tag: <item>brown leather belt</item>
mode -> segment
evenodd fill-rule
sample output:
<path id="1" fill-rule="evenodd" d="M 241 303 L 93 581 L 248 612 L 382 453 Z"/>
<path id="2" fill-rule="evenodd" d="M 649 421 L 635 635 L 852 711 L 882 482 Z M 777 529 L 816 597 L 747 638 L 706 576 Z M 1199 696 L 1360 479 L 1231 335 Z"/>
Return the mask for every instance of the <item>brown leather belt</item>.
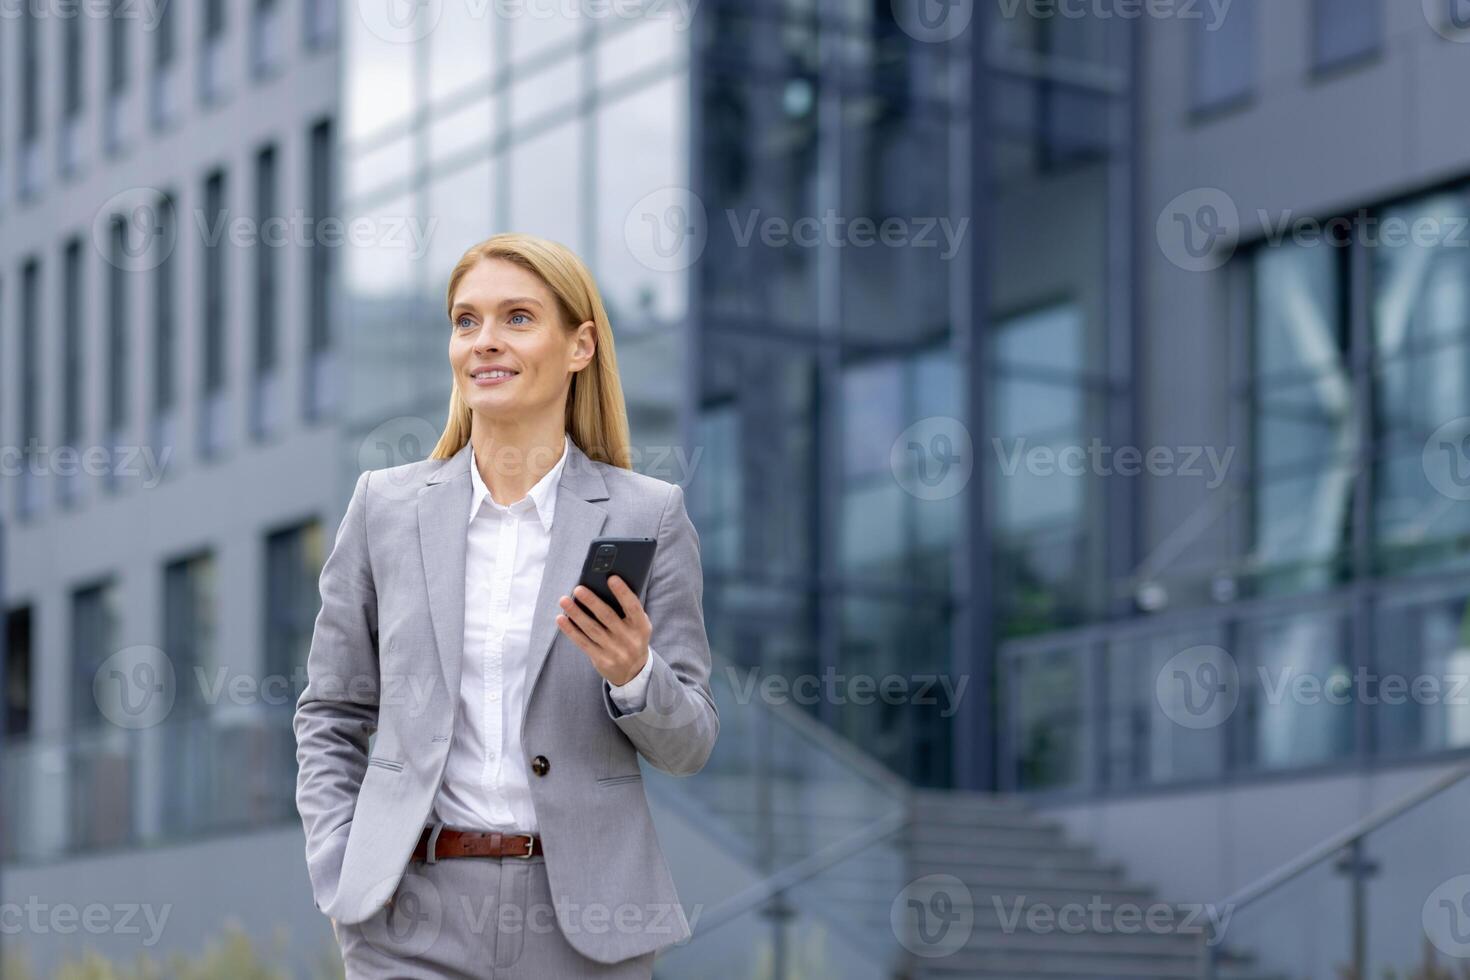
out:
<path id="1" fill-rule="evenodd" d="M 411 860 L 430 863 L 447 858 L 474 857 L 503 857 L 526 858 L 543 855 L 542 843 L 539 835 L 525 834 L 505 834 L 488 831 L 462 831 L 440 826 L 432 828 L 424 828 Z M 432 859 L 430 855 L 431 841 L 433 845 Z"/>

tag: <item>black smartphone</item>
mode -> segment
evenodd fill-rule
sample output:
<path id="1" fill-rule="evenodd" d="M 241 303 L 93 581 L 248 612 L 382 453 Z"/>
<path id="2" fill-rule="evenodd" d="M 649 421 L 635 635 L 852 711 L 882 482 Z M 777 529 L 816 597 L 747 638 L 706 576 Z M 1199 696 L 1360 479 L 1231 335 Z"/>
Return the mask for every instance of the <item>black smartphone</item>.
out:
<path id="1" fill-rule="evenodd" d="M 579 582 L 588 588 L 611 607 L 620 617 L 624 615 L 622 608 L 614 596 L 607 582 L 609 576 L 618 575 L 641 600 L 653 560 L 657 542 L 652 538 L 598 538 L 591 541 Z M 581 607 L 590 614 L 585 605 L 574 598 Z"/>

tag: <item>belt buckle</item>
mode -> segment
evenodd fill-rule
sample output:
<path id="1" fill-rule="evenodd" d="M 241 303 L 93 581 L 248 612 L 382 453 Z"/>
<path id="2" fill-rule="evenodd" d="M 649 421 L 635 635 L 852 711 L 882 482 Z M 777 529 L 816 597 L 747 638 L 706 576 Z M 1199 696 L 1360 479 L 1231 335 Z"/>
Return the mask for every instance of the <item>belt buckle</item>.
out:
<path id="1" fill-rule="evenodd" d="M 518 859 L 530 859 L 533 855 L 535 844 L 535 839 L 533 835 L 527 834 L 527 848 L 525 854 L 515 854 L 509 855 Z"/>

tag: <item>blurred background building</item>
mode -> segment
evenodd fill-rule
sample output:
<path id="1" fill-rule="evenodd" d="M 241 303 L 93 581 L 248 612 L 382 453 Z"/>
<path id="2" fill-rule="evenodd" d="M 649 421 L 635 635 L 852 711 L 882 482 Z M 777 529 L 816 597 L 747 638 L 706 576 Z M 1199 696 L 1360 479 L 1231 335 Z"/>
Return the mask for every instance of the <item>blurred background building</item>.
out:
<path id="1" fill-rule="evenodd" d="M 68 17 L 46 4 L 0 19 L 0 426 L 5 631 L 0 906 L 168 910 L 166 928 L 0 931 L 0 948 L 43 970 L 86 945 L 116 959 L 197 951 L 234 924 L 297 977 L 330 970 L 331 935 L 310 900 L 296 818 L 291 720 L 317 608 L 316 579 L 357 473 L 426 456 L 447 410 L 445 283 L 463 249 L 501 229 L 562 240 L 592 265 L 613 319 L 639 470 L 686 486 L 701 540 L 723 734 L 707 770 L 692 781 L 646 776 L 696 939 L 659 959 L 659 976 L 1328 977 L 1341 965 L 1406 970 L 1424 951 L 1470 954 L 1456 906 L 1470 893 L 1463 773 L 1470 736 L 1470 510 L 1470 131 L 1457 122 L 1470 79 L 1470 13 L 1450 0 L 931 3 L 927 0 L 472 5 L 210 0 Z M 1228 908 L 1232 923 L 1212 958 L 1190 930 L 1006 926 L 1013 901 L 1025 907 Z M 932 938 L 940 898 L 969 913 Z M 1384 677 L 1422 686 L 1395 699 Z"/>

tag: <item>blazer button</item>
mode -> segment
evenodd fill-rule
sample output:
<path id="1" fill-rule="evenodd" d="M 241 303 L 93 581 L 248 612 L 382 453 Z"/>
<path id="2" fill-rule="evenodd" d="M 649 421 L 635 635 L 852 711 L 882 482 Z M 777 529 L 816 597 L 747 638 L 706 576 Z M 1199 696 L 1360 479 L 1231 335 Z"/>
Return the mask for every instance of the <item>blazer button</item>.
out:
<path id="1" fill-rule="evenodd" d="M 549 761 L 544 755 L 537 755 L 532 759 L 531 766 L 532 770 L 538 777 L 546 775 L 549 770 Z"/>

